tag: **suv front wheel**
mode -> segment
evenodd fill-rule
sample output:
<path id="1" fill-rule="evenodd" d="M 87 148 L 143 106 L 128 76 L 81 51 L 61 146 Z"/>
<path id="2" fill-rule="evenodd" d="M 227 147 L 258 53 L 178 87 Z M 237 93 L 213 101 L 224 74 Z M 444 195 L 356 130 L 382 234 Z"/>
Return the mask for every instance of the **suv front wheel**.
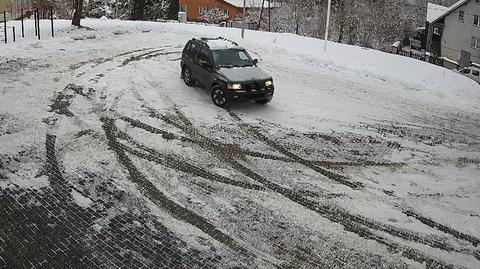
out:
<path id="1" fill-rule="evenodd" d="M 211 93 L 211 98 L 214 104 L 219 107 L 224 108 L 228 108 L 229 106 L 229 101 L 225 95 L 224 91 L 220 86 L 216 85 L 215 84 L 212 88 Z"/>
<path id="2" fill-rule="evenodd" d="M 261 104 L 266 104 L 270 102 L 271 102 L 272 98 L 269 98 L 265 99 L 256 101 L 256 103 Z"/>

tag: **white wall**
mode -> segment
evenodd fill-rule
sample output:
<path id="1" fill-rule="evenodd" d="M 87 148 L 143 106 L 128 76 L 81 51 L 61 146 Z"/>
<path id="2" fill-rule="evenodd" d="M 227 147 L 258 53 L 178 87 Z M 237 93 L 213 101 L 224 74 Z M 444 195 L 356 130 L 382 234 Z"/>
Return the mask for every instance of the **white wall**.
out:
<path id="1" fill-rule="evenodd" d="M 480 38 L 480 27 L 473 24 L 474 20 L 474 16 L 471 14 L 476 14 L 480 16 L 480 6 L 475 0 L 471 0 L 466 4 L 445 17 L 445 25 L 442 37 L 441 52 L 442 56 L 447 57 L 453 60 L 459 60 L 461 52 L 461 50 L 465 50 L 471 53 L 473 62 L 480 63 L 480 49 L 476 49 L 471 46 L 472 35 Z M 458 20 L 460 9 L 466 12 L 463 23 Z"/>

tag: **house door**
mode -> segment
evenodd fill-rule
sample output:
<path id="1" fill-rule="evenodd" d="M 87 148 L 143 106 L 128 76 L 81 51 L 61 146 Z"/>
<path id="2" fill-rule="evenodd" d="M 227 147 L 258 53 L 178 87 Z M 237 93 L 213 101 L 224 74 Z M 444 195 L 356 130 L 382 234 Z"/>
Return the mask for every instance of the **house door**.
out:
<path id="1" fill-rule="evenodd" d="M 181 4 L 180 6 L 180 10 L 178 11 L 188 13 L 187 10 L 188 12 L 188 6 L 185 4 Z"/>

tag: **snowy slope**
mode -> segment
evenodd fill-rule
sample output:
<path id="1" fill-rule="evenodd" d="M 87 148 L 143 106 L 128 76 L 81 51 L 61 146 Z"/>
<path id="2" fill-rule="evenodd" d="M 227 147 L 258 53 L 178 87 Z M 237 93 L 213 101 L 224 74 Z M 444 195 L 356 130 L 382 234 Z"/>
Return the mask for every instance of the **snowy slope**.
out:
<path id="1" fill-rule="evenodd" d="M 108 180 L 145 207 L 135 211 L 148 211 L 190 247 L 205 250 L 205 242 L 216 248 L 219 255 L 235 263 L 233 257 L 251 262 L 248 267 L 269 267 L 273 264 L 310 268 L 350 267 L 354 268 L 422 266 L 430 263 L 479 268 L 477 240 L 480 236 L 480 182 L 480 85 L 449 70 L 412 59 L 363 48 L 328 42 L 328 51 L 323 53 L 323 41 L 294 35 L 248 31 L 244 40 L 240 39 L 240 30 L 188 24 L 99 20 L 82 20 L 90 29 L 74 29 L 65 21 L 56 21 L 56 38 L 49 37 L 48 21 L 42 21 L 42 41 L 34 40 L 31 21 L 27 21 L 27 38 L 0 47 L 0 155 L 10 161 L 0 164 L 0 190 L 13 186 L 41 191 L 53 185 L 45 176 L 38 176 L 44 167 L 46 134 L 56 135 L 56 157 L 65 181 L 86 192 L 71 191 L 72 199 L 82 208 L 95 208 L 97 199 L 106 195 L 82 184 L 84 173 Z M 211 105 L 208 89 L 188 88 L 180 79 L 179 57 L 184 44 L 193 36 L 223 36 L 241 43 L 259 62 L 259 66 L 273 76 L 276 90 L 273 102 L 265 107 L 255 104 L 234 104 L 230 113 Z M 151 195 L 153 188 L 167 199 L 203 217 L 231 237 L 232 241 L 219 240 L 207 230 L 169 211 Z M 236 242 L 257 258 L 232 252 L 229 242 Z M 146 180 L 132 180 L 132 168 L 137 169 Z M 218 268 L 231 266 L 219 263 Z M 97 222 L 109 223 L 107 218 Z"/>

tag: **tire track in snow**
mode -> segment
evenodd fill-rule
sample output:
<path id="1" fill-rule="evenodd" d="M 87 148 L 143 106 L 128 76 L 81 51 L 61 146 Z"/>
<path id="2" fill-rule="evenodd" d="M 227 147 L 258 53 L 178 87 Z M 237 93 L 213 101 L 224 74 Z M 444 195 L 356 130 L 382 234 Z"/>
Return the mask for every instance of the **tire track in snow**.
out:
<path id="1" fill-rule="evenodd" d="M 131 51 L 129 51 L 114 55 L 115 56 L 104 58 L 106 57 L 102 57 L 88 60 L 80 62 L 75 64 L 71 64 L 68 68 L 72 71 L 74 71 L 86 65 L 93 63 L 94 64 L 90 67 L 92 68 L 96 67 L 107 62 L 113 61 L 114 59 L 131 54 L 148 50 L 151 50 L 155 48 L 144 48 L 140 49 L 136 49 Z M 170 46 L 165 46 L 165 47 L 169 47 Z M 163 48 L 163 47 L 159 47 L 159 48 Z"/>
<path id="2" fill-rule="evenodd" d="M 375 167 L 401 167 L 407 165 L 404 163 L 384 162 L 368 161 L 353 162 L 331 161 L 325 161 L 321 160 L 323 161 L 308 161 L 313 163 L 314 164 L 330 168 L 341 167 L 345 166 L 362 167 L 372 166 Z"/>
<path id="3" fill-rule="evenodd" d="M 432 258 L 414 249 L 399 245 L 389 240 L 378 235 L 373 234 L 370 229 L 382 232 L 410 241 L 419 243 L 450 252 L 451 251 L 462 252 L 443 242 L 431 238 L 425 237 L 417 233 L 401 229 L 388 225 L 357 215 L 352 214 L 333 205 L 327 204 L 320 204 L 309 199 L 299 193 L 271 181 L 251 170 L 234 159 L 228 158 L 226 159 L 221 159 L 240 172 L 263 185 L 267 188 L 306 208 L 315 212 L 333 222 L 341 224 L 346 230 L 368 239 L 372 239 L 388 247 L 393 253 L 402 252 L 403 256 L 422 263 L 424 262 L 444 268 L 455 268 L 453 266 Z M 199 133 L 193 126 L 186 116 L 177 109 L 173 109 L 178 113 L 181 113 L 182 122 L 189 122 L 184 125 L 178 123 L 178 121 L 169 121 L 175 123 L 176 127 L 180 128 L 190 135 L 193 136 Z M 210 151 L 215 154 L 209 146 L 203 149 Z M 465 253 L 470 255 L 472 253 Z"/>
<path id="4" fill-rule="evenodd" d="M 183 52 L 181 51 L 176 51 L 162 52 L 167 48 L 162 48 L 160 49 L 154 50 L 149 52 L 134 56 L 131 57 L 125 60 L 120 66 L 121 67 L 123 67 L 131 63 L 131 62 L 145 60 L 160 56 L 172 55 L 173 54 L 179 54 Z"/>
<path id="5" fill-rule="evenodd" d="M 165 209 L 171 215 L 177 219 L 185 222 L 197 228 L 216 240 L 221 243 L 227 246 L 236 252 L 255 259 L 256 255 L 250 252 L 234 239 L 220 230 L 206 219 L 194 212 L 169 199 L 166 195 L 157 188 L 143 175 L 128 156 L 123 146 L 118 141 L 115 134 L 116 128 L 114 120 L 110 118 L 102 118 L 102 125 L 110 147 L 115 153 L 119 162 L 128 172 L 130 180 L 136 184 L 143 194 L 147 197 L 159 207 Z"/>
<path id="6" fill-rule="evenodd" d="M 260 132 L 251 126 L 245 123 L 238 115 L 231 111 L 228 113 L 239 123 L 239 127 L 248 134 L 256 138 L 262 142 L 270 146 L 283 154 L 288 157 L 305 166 L 306 166 L 320 174 L 336 182 L 347 186 L 353 189 L 362 189 L 366 186 L 362 183 L 357 181 L 354 181 L 344 176 L 337 174 L 326 169 L 320 167 L 313 162 L 307 160 L 288 150 L 282 146 L 278 143 L 268 138 Z"/>
<path id="7" fill-rule="evenodd" d="M 46 151 L 46 164 L 44 173 L 48 176 L 49 182 L 55 194 L 59 196 L 64 200 L 71 200 L 72 198 L 70 192 L 70 188 L 67 183 L 63 177 L 59 167 L 56 155 L 56 136 L 48 133 L 47 132 L 45 145 Z"/>
<path id="8" fill-rule="evenodd" d="M 117 136 L 119 139 L 123 139 L 142 151 L 137 150 L 119 143 L 120 146 L 126 151 L 143 159 L 180 171 L 210 180 L 226 184 L 251 190 L 264 190 L 264 186 L 239 181 L 233 180 L 228 178 L 208 171 L 202 168 L 181 160 L 180 157 L 169 154 L 163 154 L 154 149 L 148 147 L 137 142 L 125 133 L 119 131 Z"/>
<path id="9" fill-rule="evenodd" d="M 417 213 L 412 210 L 404 210 L 403 213 L 418 220 L 424 224 L 428 226 L 436 229 L 453 236 L 456 238 L 469 242 L 474 246 L 477 247 L 480 243 L 480 239 L 477 238 L 473 236 L 466 234 L 465 234 L 454 229 L 434 221 Z M 476 258 L 480 260 L 477 256 Z"/>
<path id="10" fill-rule="evenodd" d="M 183 131 L 185 125 L 189 126 L 189 130 L 196 134 L 193 138 L 186 137 L 156 128 L 125 116 L 120 116 L 121 119 L 131 124 L 132 126 L 143 129 L 152 133 L 161 134 L 166 139 L 170 138 L 179 140 L 183 142 L 187 142 L 195 144 L 201 144 L 208 147 L 213 147 L 216 151 L 223 152 L 222 155 L 234 155 L 240 158 L 247 156 L 255 157 L 270 160 L 274 160 L 286 162 L 292 162 L 294 161 L 287 157 L 273 155 L 249 150 L 243 149 L 238 145 L 225 143 L 208 138 L 198 133 L 188 119 L 184 116 L 179 116 L 179 120 L 184 124 L 180 124 L 175 116 L 167 116 L 157 112 L 138 92 L 138 91 L 132 88 L 131 90 L 138 101 L 142 103 L 142 107 L 148 112 L 150 117 L 163 121 Z M 165 101 L 173 104 L 173 101 L 168 97 Z M 174 111 L 178 111 L 178 108 L 174 107 Z"/>
<path id="11" fill-rule="evenodd" d="M 268 160 L 273 160 L 287 162 L 293 162 L 293 160 L 284 157 L 247 150 L 243 149 L 239 146 L 235 144 L 231 144 L 225 143 L 210 139 L 202 135 L 197 135 L 195 139 L 187 137 L 163 130 L 144 123 L 138 120 L 134 119 L 121 115 L 118 118 L 130 124 L 131 126 L 142 129 L 151 133 L 156 134 L 162 135 L 165 140 L 178 140 L 182 142 L 186 142 L 202 146 L 201 145 L 214 148 L 219 153 L 223 155 L 241 158 L 248 156 L 260 158 Z M 170 122 L 170 119 L 166 119 Z"/>

